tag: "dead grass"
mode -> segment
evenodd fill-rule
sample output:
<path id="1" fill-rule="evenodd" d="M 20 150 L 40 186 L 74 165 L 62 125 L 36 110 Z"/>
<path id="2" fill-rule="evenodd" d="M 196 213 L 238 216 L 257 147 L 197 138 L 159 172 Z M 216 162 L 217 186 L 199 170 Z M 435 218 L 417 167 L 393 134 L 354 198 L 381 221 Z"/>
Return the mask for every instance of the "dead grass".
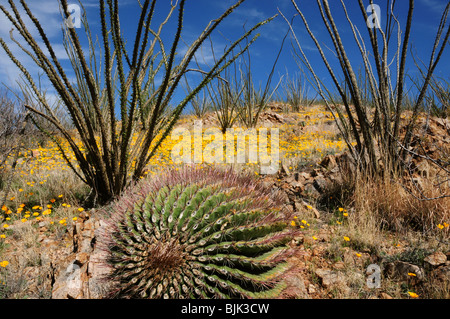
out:
<path id="1" fill-rule="evenodd" d="M 384 178 L 372 179 L 362 178 L 356 182 L 354 198 L 354 206 L 357 211 L 361 211 L 370 212 L 382 228 L 390 229 L 400 233 L 408 229 L 418 231 L 429 234 L 434 233 L 441 233 L 448 239 L 448 231 L 440 232 L 437 225 L 450 221 L 450 197 L 433 200 L 425 200 L 415 196 L 406 191 L 402 184 L 399 182 Z M 422 184 L 424 189 L 424 193 L 430 198 L 441 195 L 440 191 L 433 186 L 433 182 L 428 179 L 423 179 Z"/>

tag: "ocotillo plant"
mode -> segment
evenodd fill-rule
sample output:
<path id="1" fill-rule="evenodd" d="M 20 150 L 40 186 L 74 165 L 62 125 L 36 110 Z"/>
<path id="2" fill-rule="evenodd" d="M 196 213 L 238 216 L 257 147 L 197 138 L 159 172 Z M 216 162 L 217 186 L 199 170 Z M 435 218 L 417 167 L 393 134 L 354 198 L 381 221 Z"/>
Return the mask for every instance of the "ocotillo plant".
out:
<path id="1" fill-rule="evenodd" d="M 262 186 L 250 176 L 241 176 L 230 170 L 186 168 L 153 181 L 145 180 L 127 192 L 107 210 L 105 231 L 99 244 L 106 252 L 104 261 L 110 270 L 106 278 L 109 283 L 114 282 L 108 296 L 112 298 L 270 298 L 278 296 L 285 286 L 282 280 L 290 268 L 286 260 L 291 251 L 287 244 L 295 234 L 296 230 L 288 225 L 292 213 L 285 209 L 280 195 Z"/>
<path id="2" fill-rule="evenodd" d="M 157 149 L 170 132 L 188 102 L 203 88 L 246 50 L 257 37 L 251 34 L 270 19 L 257 24 L 233 43 L 229 47 L 210 69 L 204 72 L 204 77 L 180 103 L 163 117 L 182 78 L 189 71 L 188 67 L 199 48 L 212 33 L 244 0 L 238 0 L 219 17 L 210 21 L 195 41 L 188 47 L 184 56 L 180 56 L 179 47 L 184 21 L 185 0 L 170 1 L 167 16 L 161 24 L 153 26 L 153 16 L 162 14 L 155 9 L 157 0 L 147 0 L 139 2 L 140 10 L 134 41 L 126 41 L 120 19 L 118 0 L 99 1 L 101 32 L 99 48 L 95 48 L 95 43 L 85 13 L 82 20 L 89 43 L 89 53 L 84 52 L 76 29 L 65 23 L 63 29 L 66 49 L 76 76 L 76 83 L 71 83 L 67 72 L 59 61 L 43 27 L 24 0 L 16 1 L 8 0 L 9 7 L 0 4 L 0 9 L 17 31 L 22 39 L 16 39 L 11 31 L 11 40 L 27 54 L 48 78 L 64 104 L 83 145 L 77 145 L 75 139 L 63 125 L 41 93 L 32 76 L 24 65 L 13 52 L 3 38 L 0 38 L 0 45 L 23 74 L 35 102 L 25 105 L 36 116 L 40 116 L 56 129 L 68 143 L 75 156 L 75 163 L 56 140 L 63 156 L 75 174 L 91 187 L 101 202 L 106 202 L 120 194 L 127 185 L 141 177 L 146 165 Z M 176 30 L 169 48 L 162 38 L 162 30 L 177 9 L 178 13 Z M 65 22 L 71 19 L 67 0 L 59 0 Z M 22 18 L 17 1 L 31 22 L 28 26 Z M 236 47 L 250 36 L 250 42 L 236 53 Z M 29 30 L 30 26 L 37 30 L 40 43 Z M 163 79 L 160 85 L 155 85 L 157 76 Z M 102 58 L 95 55 L 98 49 L 102 51 Z M 130 143 L 136 134 L 135 143 Z"/>
<path id="3" fill-rule="evenodd" d="M 335 2 L 340 3 L 351 33 L 356 44 L 353 49 L 342 37 L 342 27 L 337 24 L 337 11 L 331 9 L 329 0 L 317 0 L 318 14 L 324 25 L 332 43 L 331 50 L 334 58 L 338 59 L 339 67 L 333 68 L 323 44 L 324 39 L 318 40 L 311 28 L 303 11 L 295 0 L 291 1 L 307 32 L 313 41 L 322 60 L 342 101 L 343 106 L 342 110 L 333 98 L 330 90 L 316 73 L 317 67 L 312 65 L 300 42 L 290 21 L 283 15 L 293 34 L 297 57 L 311 74 L 311 83 L 324 101 L 336 120 L 338 126 L 353 157 L 361 170 L 374 174 L 383 174 L 388 171 L 392 175 L 398 172 L 402 161 L 406 156 L 412 136 L 412 130 L 417 121 L 419 110 L 423 103 L 434 73 L 448 44 L 450 36 L 450 26 L 448 20 L 450 9 L 450 1 L 445 1 L 444 8 L 437 30 L 429 61 L 422 75 L 421 82 L 417 88 L 418 94 L 413 106 L 413 115 L 407 126 L 407 134 L 400 139 L 401 112 L 404 108 L 406 75 L 409 44 L 413 32 L 415 0 L 405 1 L 407 10 L 406 24 L 403 28 L 397 12 L 399 1 L 386 1 L 384 26 L 380 23 L 368 23 L 364 26 L 366 38 L 354 22 L 356 18 L 350 14 L 343 0 Z M 370 1 L 369 11 L 362 0 L 357 0 L 364 21 L 369 21 L 374 17 L 379 22 L 381 18 L 374 8 L 374 2 Z M 354 61 L 349 57 L 352 49 L 356 50 L 362 59 L 363 73 L 360 77 L 364 82 L 359 81 L 355 69 Z M 344 86 L 339 81 L 340 76 L 344 79 Z M 391 52 L 395 52 L 391 58 Z"/>

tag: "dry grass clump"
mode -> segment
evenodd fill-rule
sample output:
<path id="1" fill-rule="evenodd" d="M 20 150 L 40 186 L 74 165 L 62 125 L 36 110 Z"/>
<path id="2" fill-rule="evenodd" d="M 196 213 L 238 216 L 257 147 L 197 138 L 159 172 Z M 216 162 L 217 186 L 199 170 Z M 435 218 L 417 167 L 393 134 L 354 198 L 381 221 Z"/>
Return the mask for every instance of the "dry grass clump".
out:
<path id="1" fill-rule="evenodd" d="M 400 182 L 384 178 L 361 178 L 356 181 L 356 186 L 354 196 L 354 206 L 357 211 L 364 211 L 371 212 L 378 221 L 381 227 L 399 232 L 406 229 L 424 232 L 425 233 L 433 232 L 440 230 L 437 226 L 450 222 L 450 198 L 447 197 L 431 200 L 424 199 L 408 192 Z M 423 194 L 428 198 L 433 198 L 438 197 L 443 193 L 434 186 L 432 181 L 428 179 L 422 179 Z"/>

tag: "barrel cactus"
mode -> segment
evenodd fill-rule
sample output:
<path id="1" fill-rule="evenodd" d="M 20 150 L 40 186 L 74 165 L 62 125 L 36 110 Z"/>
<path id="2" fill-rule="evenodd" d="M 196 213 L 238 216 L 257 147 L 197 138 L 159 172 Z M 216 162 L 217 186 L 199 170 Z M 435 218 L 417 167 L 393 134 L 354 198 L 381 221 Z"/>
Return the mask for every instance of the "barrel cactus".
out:
<path id="1" fill-rule="evenodd" d="M 280 195 L 266 188 L 249 176 L 242 176 L 232 172 L 215 169 L 186 169 L 170 173 L 166 177 L 142 182 L 127 192 L 111 206 L 104 246 L 106 253 L 106 264 L 111 268 L 107 279 L 115 283 L 108 297 L 117 298 L 276 298 L 284 287 L 282 278 L 289 268 L 286 259 L 291 251 L 287 245 L 295 231 L 289 224 L 289 211 L 285 210 Z"/>

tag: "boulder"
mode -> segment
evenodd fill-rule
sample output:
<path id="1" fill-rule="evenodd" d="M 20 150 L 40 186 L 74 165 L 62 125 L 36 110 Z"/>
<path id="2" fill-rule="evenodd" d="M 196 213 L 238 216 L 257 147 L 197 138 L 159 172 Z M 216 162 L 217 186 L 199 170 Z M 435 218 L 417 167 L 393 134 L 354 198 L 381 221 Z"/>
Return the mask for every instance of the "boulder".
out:
<path id="1" fill-rule="evenodd" d="M 70 261 L 64 265 L 66 268 L 56 274 L 56 278 L 52 291 L 52 299 L 100 299 L 105 297 L 110 283 L 106 280 L 110 269 L 104 264 L 105 256 L 105 252 L 97 246 L 97 238 L 101 235 L 102 229 L 106 224 L 93 218 L 88 218 L 84 220 L 80 220 L 75 223 L 72 231 L 73 235 L 73 253 L 66 259 Z"/>
<path id="2" fill-rule="evenodd" d="M 56 280 L 53 286 L 52 295 L 52 299 L 78 299 L 83 297 L 83 283 L 81 273 L 82 275 L 80 264 L 73 260 L 67 267 L 65 271 L 61 272 L 60 276 Z"/>

